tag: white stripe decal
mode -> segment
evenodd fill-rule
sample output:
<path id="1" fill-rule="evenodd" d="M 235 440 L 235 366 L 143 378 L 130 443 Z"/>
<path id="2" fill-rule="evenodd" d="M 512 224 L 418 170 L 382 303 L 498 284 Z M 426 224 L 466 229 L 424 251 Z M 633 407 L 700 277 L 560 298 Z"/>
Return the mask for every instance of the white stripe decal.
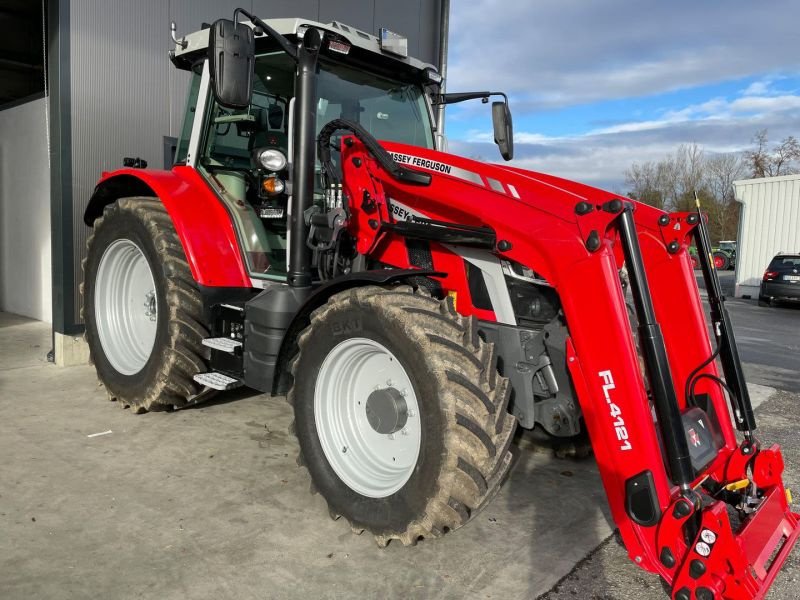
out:
<path id="1" fill-rule="evenodd" d="M 502 193 L 506 193 L 501 182 L 497 180 L 486 177 L 492 190 Z"/>
<path id="2" fill-rule="evenodd" d="M 511 184 L 507 184 L 512 196 L 517 199 L 520 199 L 520 196 L 515 187 Z"/>
<path id="3" fill-rule="evenodd" d="M 449 164 L 416 156 L 403 154 L 394 152 L 390 152 L 393 159 L 400 164 L 406 164 L 413 167 L 420 167 L 432 171 L 446 174 L 485 187 L 479 174 L 474 172 L 456 167 Z"/>
<path id="4" fill-rule="evenodd" d="M 500 261 L 497 257 L 486 251 L 467 247 L 443 244 L 450 250 L 481 270 L 495 315 L 498 322 L 511 325 L 516 325 L 516 320 L 507 285 Z"/>

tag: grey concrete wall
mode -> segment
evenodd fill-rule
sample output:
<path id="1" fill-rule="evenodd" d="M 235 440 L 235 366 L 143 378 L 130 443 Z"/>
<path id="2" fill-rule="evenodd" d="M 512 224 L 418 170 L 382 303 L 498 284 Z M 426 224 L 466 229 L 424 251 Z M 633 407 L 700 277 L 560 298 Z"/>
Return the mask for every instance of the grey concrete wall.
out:
<path id="1" fill-rule="evenodd" d="M 70 87 L 71 91 L 74 270 L 77 279 L 73 291 L 77 323 L 80 303 L 77 286 L 82 275 L 80 266 L 89 230 L 82 222 L 82 215 L 100 173 L 120 167 L 125 156 L 145 158 L 151 167 L 160 168 L 163 163 L 163 136 L 178 136 L 182 120 L 189 74 L 174 69 L 166 56 L 171 47 L 169 23 L 176 20 L 179 35 L 200 29 L 202 23 L 225 17 L 230 18 L 236 6 L 249 9 L 263 18 L 300 17 L 326 22 L 337 20 L 374 34 L 383 26 L 409 37 L 409 53 L 428 62 L 437 63 L 440 0 L 412 0 L 405 4 L 390 0 L 135 0 L 70 0 Z"/>
<path id="2" fill-rule="evenodd" d="M 0 111 L 0 311 L 6 311 L 48 322 L 52 321 L 51 300 L 50 187 L 45 117 L 45 99 L 39 99 Z"/>

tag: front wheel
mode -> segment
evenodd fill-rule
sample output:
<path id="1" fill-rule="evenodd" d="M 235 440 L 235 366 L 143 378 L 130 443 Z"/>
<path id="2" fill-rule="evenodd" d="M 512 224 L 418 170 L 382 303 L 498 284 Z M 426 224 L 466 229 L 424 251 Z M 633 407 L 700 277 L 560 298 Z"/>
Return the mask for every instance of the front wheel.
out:
<path id="1" fill-rule="evenodd" d="M 510 445 L 516 421 L 506 410 L 510 391 L 508 380 L 497 374 L 495 348 L 478 338 L 475 319 L 458 316 L 449 299 L 442 302 L 404 288 L 365 287 L 337 294 L 311 316 L 311 325 L 298 337 L 299 352 L 292 364 L 294 383 L 288 397 L 295 410 L 295 429 L 301 449 L 300 462 L 308 468 L 314 487 L 324 496 L 334 517 L 345 516 L 355 531 L 369 530 L 381 546 L 395 538 L 412 545 L 420 539 L 439 536 L 466 523 L 496 493 L 511 464 Z"/>

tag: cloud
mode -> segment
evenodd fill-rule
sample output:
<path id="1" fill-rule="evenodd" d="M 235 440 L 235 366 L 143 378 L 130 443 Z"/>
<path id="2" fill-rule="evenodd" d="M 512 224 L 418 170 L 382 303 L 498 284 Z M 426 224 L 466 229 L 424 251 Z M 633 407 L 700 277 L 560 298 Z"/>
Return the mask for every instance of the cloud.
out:
<path id="1" fill-rule="evenodd" d="M 632 0 L 606 0 L 598 3 L 575 0 L 538 0 L 534 3 L 500 0 L 456 0 L 452 3 L 448 88 L 452 91 L 476 89 L 503 89 L 514 96 L 515 105 L 527 109 L 554 108 L 601 100 L 651 95 L 713 82 L 741 78 L 769 71 L 800 71 L 800 55 L 787 49 L 795 48 L 800 7 L 796 0 L 773 0 L 767 10 L 763 4 L 734 0 L 727 2 L 698 2 L 694 0 L 676 0 L 672 2 L 636 2 Z M 757 84 L 752 93 L 760 93 Z"/>
<path id="2" fill-rule="evenodd" d="M 697 143 L 708 153 L 742 152 L 750 147 L 752 137 L 759 129 L 768 129 L 771 140 L 776 141 L 797 133 L 800 122 L 800 95 L 787 99 L 775 98 L 776 102 L 770 103 L 763 98 L 751 105 L 738 99 L 728 102 L 714 103 L 721 111 L 698 117 L 699 107 L 690 107 L 682 117 L 676 114 L 662 120 L 625 123 L 596 130 L 580 135 L 560 137 L 549 137 L 527 132 L 515 133 L 515 157 L 513 164 L 522 168 L 544 172 L 619 192 L 625 192 L 624 173 L 634 162 L 656 161 L 675 151 L 678 145 L 685 143 Z M 491 134 L 477 133 L 462 141 L 452 140 L 449 147 L 450 152 L 491 161 L 500 161 L 497 149 L 491 142 Z M 765 110 L 754 112 L 750 109 L 755 106 Z"/>
<path id="3" fill-rule="evenodd" d="M 796 44 L 800 5 L 796 0 L 773 0 L 769 6 L 742 0 L 724 2 L 605 0 L 599 3 L 582 0 L 453 0 L 451 7 L 450 44 L 447 86 L 450 91 L 485 89 L 506 91 L 510 95 L 517 125 L 514 165 L 624 192 L 624 172 L 634 162 L 659 160 L 683 143 L 698 143 L 709 153 L 739 152 L 749 147 L 753 134 L 765 128 L 774 142 L 800 131 L 800 91 L 790 87 L 800 81 L 800 54 L 790 51 Z M 448 132 L 461 132 L 461 140 L 450 140 L 450 150 L 468 156 L 479 156 L 492 161 L 500 161 L 482 106 L 460 106 L 448 114 Z M 529 124 L 546 121 L 547 136 Z M 734 86 L 738 80 L 745 80 L 737 91 Z M 574 114 L 581 122 L 569 122 Z"/>

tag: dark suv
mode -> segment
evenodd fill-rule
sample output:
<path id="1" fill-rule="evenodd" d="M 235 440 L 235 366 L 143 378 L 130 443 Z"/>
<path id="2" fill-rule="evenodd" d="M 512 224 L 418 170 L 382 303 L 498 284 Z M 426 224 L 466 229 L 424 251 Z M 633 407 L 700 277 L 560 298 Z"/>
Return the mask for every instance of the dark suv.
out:
<path id="1" fill-rule="evenodd" d="M 800 254 L 778 254 L 773 258 L 764 274 L 760 287 L 759 306 L 768 306 L 774 301 L 789 301 L 800 302 Z"/>

